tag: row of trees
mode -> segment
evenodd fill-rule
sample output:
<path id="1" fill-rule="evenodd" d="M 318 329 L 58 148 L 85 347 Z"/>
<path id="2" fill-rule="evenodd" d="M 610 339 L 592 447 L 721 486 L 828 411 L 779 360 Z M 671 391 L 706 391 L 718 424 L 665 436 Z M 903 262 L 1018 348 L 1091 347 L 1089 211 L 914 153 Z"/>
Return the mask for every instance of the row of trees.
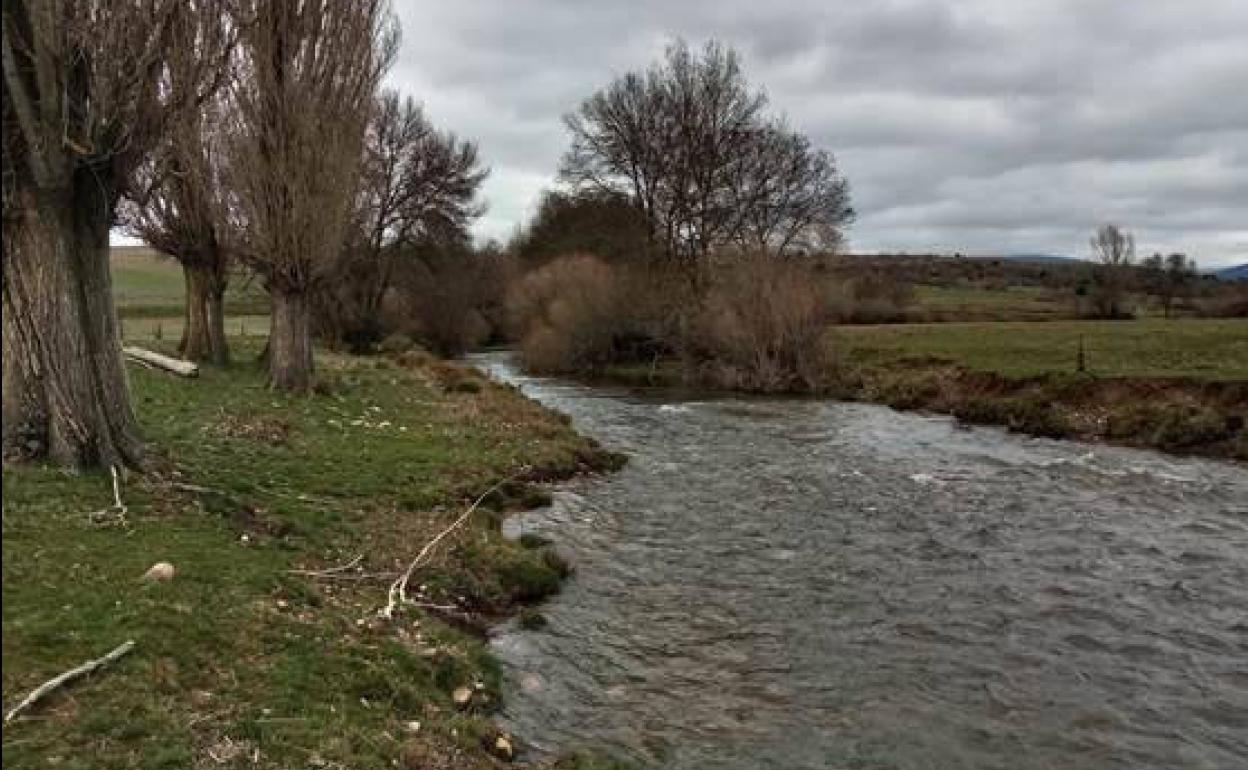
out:
<path id="1" fill-rule="evenodd" d="M 1170 317 L 1175 301 L 1190 293 L 1198 278 L 1196 263 L 1183 254 L 1175 252 L 1166 256 L 1157 253 L 1137 264 L 1134 235 L 1115 224 L 1107 224 L 1098 228 L 1090 242 L 1096 265 L 1093 270 L 1092 299 L 1096 316 L 1107 318 L 1124 318 L 1132 315 L 1127 304 L 1131 290 L 1140 291 L 1157 297 L 1162 306 L 1165 317 Z"/>
<path id="2" fill-rule="evenodd" d="M 76 464 L 135 464 L 142 455 L 125 379 L 109 275 L 109 233 L 120 198 L 132 190 L 139 169 L 171 127 L 211 99 L 238 41 L 238 26 L 219 22 L 230 9 L 228 0 L 126 0 L 114 2 L 10 0 L 3 7 L 3 121 L 4 247 L 3 302 L 5 448 L 35 446 L 60 461 Z"/>
<path id="3" fill-rule="evenodd" d="M 398 27 L 384 0 L 8 0 L 3 9 L 4 127 L 4 435 L 6 452 L 19 447 L 74 465 L 136 465 L 143 457 L 126 386 L 109 277 L 109 232 L 117 223 L 183 264 L 187 286 L 186 357 L 219 362 L 228 361 L 222 301 L 229 278 L 240 266 L 255 274 L 272 296 L 272 323 L 266 355 L 272 386 L 299 392 L 313 385 L 312 308 L 348 289 L 360 297 L 355 316 L 374 315 L 398 263 L 423 239 L 464 240 L 469 221 L 481 212 L 474 199 L 484 175 L 474 145 L 433 129 L 415 102 L 378 89 L 398 47 Z"/>

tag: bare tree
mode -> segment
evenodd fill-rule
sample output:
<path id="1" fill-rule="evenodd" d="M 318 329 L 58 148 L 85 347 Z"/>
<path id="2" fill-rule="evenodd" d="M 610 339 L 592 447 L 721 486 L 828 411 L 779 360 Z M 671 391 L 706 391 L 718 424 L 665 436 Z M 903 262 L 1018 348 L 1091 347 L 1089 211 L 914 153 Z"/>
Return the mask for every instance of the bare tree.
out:
<path id="1" fill-rule="evenodd" d="M 270 384 L 277 389 L 306 392 L 313 384 L 310 296 L 331 274 L 351 216 L 359 175 L 365 129 L 370 118 L 379 82 L 397 48 L 398 30 L 385 0 L 244 0 L 253 21 L 242 32 L 239 49 L 240 76 L 229 91 L 228 172 L 244 234 L 240 241 L 239 257 L 259 274 L 273 301 L 268 353 Z"/>
<path id="2" fill-rule="evenodd" d="M 109 234 L 118 201 L 133 183 L 134 173 L 172 121 L 186 110 L 196 110 L 217 86 L 229 48 L 230 27 L 216 23 L 227 10 L 227 0 L 5 0 L 3 11 L 5 245 L 3 285 L 5 447 L 28 454 L 46 454 L 56 461 L 76 465 L 140 464 L 141 449 L 124 371 L 109 272 Z"/>
<path id="3" fill-rule="evenodd" d="M 749 88 L 736 53 L 712 41 L 697 55 L 679 41 L 668 48 L 664 60 L 646 72 L 625 74 L 585 101 L 576 112 L 564 118 L 573 142 L 561 165 L 561 178 L 578 190 L 628 195 L 648 224 L 651 247 L 661 255 L 683 261 L 695 260 L 728 243 L 762 245 L 780 252 L 837 238 L 851 218 L 847 187 L 830 155 L 812 148 L 807 138 L 765 118 L 766 96 Z"/>
<path id="4" fill-rule="evenodd" d="M 1121 318 L 1129 315 L 1126 305 L 1126 298 L 1130 269 L 1135 257 L 1135 243 L 1133 235 L 1114 224 L 1107 224 L 1098 228 L 1090 243 L 1093 254 L 1098 263 L 1094 269 L 1093 299 L 1096 305 L 1098 315 L 1105 318 Z"/>
<path id="5" fill-rule="evenodd" d="M 855 217 L 850 205 L 848 183 L 839 173 L 834 158 L 825 151 L 814 148 L 807 137 L 780 124 L 773 124 L 759 130 L 738 163 L 739 172 L 732 180 L 729 196 L 738 219 L 733 226 L 734 240 L 744 248 L 783 255 L 798 251 L 809 253 L 813 251 L 835 252 L 841 244 L 844 229 Z"/>
<path id="6" fill-rule="evenodd" d="M 188 112 L 175 122 L 150 160 L 140 168 L 134 193 L 120 207 L 119 216 L 126 230 L 160 252 L 169 255 L 182 266 L 186 285 L 185 322 L 179 349 L 185 359 L 225 364 L 230 360 L 224 321 L 224 296 L 230 275 L 228 210 L 221 170 L 221 135 L 215 128 L 221 118 L 219 104 L 210 104 L 201 112 Z"/>
<path id="7" fill-rule="evenodd" d="M 1181 253 L 1173 253 L 1164 257 L 1158 252 L 1141 263 L 1145 270 L 1149 290 L 1161 301 L 1165 318 L 1170 318 L 1175 300 L 1186 295 L 1190 292 L 1197 275 L 1196 263 Z"/>
<path id="8" fill-rule="evenodd" d="M 380 336 L 380 308 L 400 269 L 427 250 L 422 245 L 439 248 L 468 240 L 468 226 L 485 211 L 476 197 L 488 171 L 480 166 L 477 144 L 435 129 L 415 101 L 388 89 L 379 98 L 367 132 L 354 216 L 334 271 L 335 280 L 327 284 L 316 299 L 323 333 L 361 349 L 372 345 Z"/>

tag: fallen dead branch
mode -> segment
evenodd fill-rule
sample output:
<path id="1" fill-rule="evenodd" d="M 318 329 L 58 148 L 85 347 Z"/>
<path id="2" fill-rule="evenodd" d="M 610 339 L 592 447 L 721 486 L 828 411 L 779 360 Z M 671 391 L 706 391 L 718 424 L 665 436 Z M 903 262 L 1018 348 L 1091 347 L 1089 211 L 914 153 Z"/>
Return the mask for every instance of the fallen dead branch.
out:
<path id="1" fill-rule="evenodd" d="M 401 604 L 407 603 L 407 585 L 415 571 L 422 566 L 438 544 L 466 522 L 471 515 L 488 496 L 512 479 L 510 477 L 496 483 L 479 496 L 467 509 L 464 513 L 427 543 L 410 563 L 404 573 L 391 584 L 388 593 L 388 600 L 386 606 L 377 612 L 384 619 L 391 619 Z"/>
<path id="2" fill-rule="evenodd" d="M 88 517 L 92 523 L 100 524 L 109 522 L 111 520 L 115 523 L 124 525 L 127 520 L 128 508 L 124 503 L 121 496 L 119 476 L 117 466 L 111 465 L 110 469 L 114 499 L 114 504 L 106 508 L 91 512 Z"/>
<path id="3" fill-rule="evenodd" d="M 199 366 L 192 362 L 175 358 L 142 348 L 131 346 L 126 346 L 122 348 L 124 355 L 128 358 L 150 366 L 184 377 L 197 377 L 199 372 Z"/>
<path id="4" fill-rule="evenodd" d="M 8 723 L 21 713 L 34 705 L 50 693 L 74 680 L 85 676 L 117 660 L 132 651 L 135 646 L 134 640 L 128 640 L 100 658 L 86 662 L 47 681 L 34 690 L 6 714 L 4 721 Z"/>
<path id="5" fill-rule="evenodd" d="M 337 566 L 319 570 L 313 570 L 293 569 L 287 570 L 287 574 L 292 574 L 317 578 L 328 577 L 334 576 L 349 571 L 358 565 L 364 558 L 364 554 L 359 554 L 347 563 Z"/>

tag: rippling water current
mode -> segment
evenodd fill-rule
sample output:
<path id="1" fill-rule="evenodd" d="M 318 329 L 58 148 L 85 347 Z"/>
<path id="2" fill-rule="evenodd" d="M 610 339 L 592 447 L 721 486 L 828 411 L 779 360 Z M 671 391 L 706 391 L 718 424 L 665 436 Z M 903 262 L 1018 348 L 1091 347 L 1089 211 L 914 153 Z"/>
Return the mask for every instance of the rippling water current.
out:
<path id="1" fill-rule="evenodd" d="M 504 725 L 540 750 L 605 749 L 646 768 L 1248 768 L 1248 469 L 1118 448 L 1033 439 L 874 406 L 821 401 L 644 394 L 523 377 L 499 354 L 476 363 L 572 418 L 579 429 L 632 458 L 622 473 L 561 486 L 553 506 L 509 521 L 509 529 L 538 532 L 554 540 L 579 567 L 563 593 L 543 608 L 551 624 L 537 633 L 505 627 L 493 642 L 509 674 Z"/>

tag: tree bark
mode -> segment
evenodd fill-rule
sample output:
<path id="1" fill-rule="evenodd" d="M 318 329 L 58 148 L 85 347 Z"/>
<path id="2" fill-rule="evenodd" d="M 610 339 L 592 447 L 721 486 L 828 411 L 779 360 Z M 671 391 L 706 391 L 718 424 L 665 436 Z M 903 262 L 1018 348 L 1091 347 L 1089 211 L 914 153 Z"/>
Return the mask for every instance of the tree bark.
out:
<path id="1" fill-rule="evenodd" d="M 111 288 L 108 239 L 112 205 L 102 183 L 89 171 L 76 172 L 72 184 L 64 188 L 23 191 L 19 206 L 24 215 L 16 233 L 5 234 L 18 240 L 7 250 L 3 291 L 5 358 L 5 441 L 9 441 L 9 409 L 12 404 L 27 435 L 38 437 L 37 455 L 44 455 L 61 464 L 79 466 L 140 465 L 142 456 L 137 424 L 131 406 Z"/>
<path id="2" fill-rule="evenodd" d="M 268 360 L 270 376 L 270 386 L 275 389 L 293 392 L 307 392 L 314 385 L 313 370 L 313 354 L 309 297 L 306 293 L 275 290 L 272 294 L 272 317 L 268 348 Z"/>
<path id="3" fill-rule="evenodd" d="M 196 263 L 188 263 L 183 266 L 186 286 L 186 322 L 179 350 L 185 359 L 198 362 L 208 362 L 218 365 L 229 364 L 228 344 L 225 336 L 223 308 L 224 283 L 215 267 Z"/>

